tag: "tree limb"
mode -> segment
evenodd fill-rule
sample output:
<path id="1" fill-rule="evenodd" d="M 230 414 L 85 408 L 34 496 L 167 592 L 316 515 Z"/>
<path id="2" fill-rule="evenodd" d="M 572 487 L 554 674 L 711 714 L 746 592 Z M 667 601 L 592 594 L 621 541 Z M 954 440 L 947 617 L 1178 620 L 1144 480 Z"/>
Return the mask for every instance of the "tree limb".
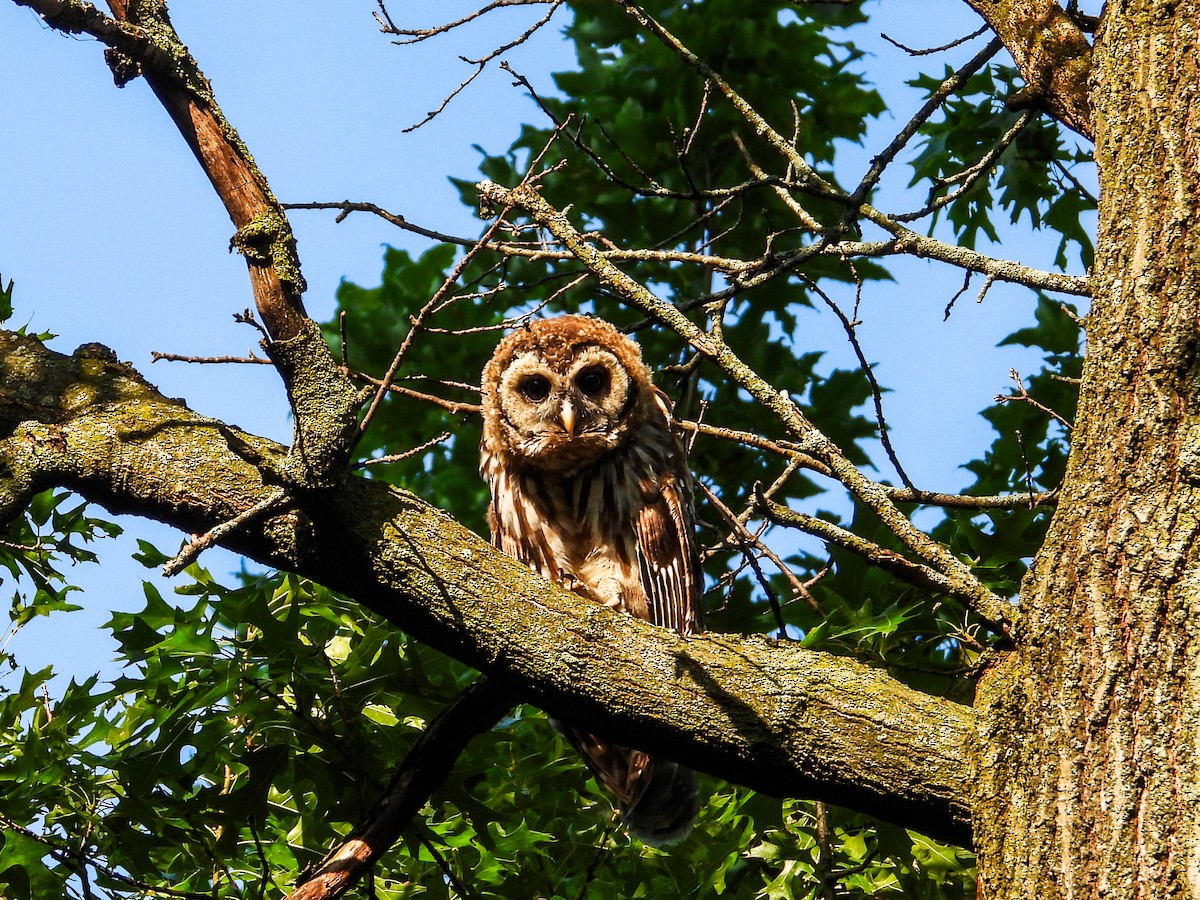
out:
<path id="1" fill-rule="evenodd" d="M 163 105 L 204 170 L 238 231 L 232 243 L 246 257 L 257 308 L 273 339 L 296 337 L 306 318 L 300 299 L 304 287 L 292 234 L 285 214 L 237 133 L 218 108 L 209 83 L 172 26 L 163 0 L 111 0 L 115 18 L 109 18 L 82 0 L 14 0 L 39 12 L 48 25 L 64 32 L 90 34 L 120 55 L 107 57 L 120 86 L 140 73 Z"/>
<path id="2" fill-rule="evenodd" d="M 1093 139 L 1091 104 L 1088 89 L 1088 79 L 1091 66 L 1091 45 L 1085 35 L 1056 0 L 965 0 L 988 24 L 1004 43 L 1020 70 L 1027 87 L 1013 98 L 1014 105 L 1035 105 L 1044 107 L 1050 114 L 1084 137 Z"/>
<path id="3" fill-rule="evenodd" d="M 228 532 L 220 543 L 260 563 L 287 569 L 348 594 L 422 641 L 488 673 L 556 716 L 593 722 L 596 732 L 773 795 L 816 797 L 959 842 L 970 841 L 971 775 L 965 765 L 976 735 L 973 710 L 907 688 L 884 673 L 854 662 L 756 636 L 707 635 L 687 638 L 592 604 L 552 585 L 411 494 L 377 481 L 351 477 L 336 489 L 298 493 L 289 504 L 267 511 L 257 526 Z M 18 515 L 36 491 L 60 485 L 115 512 L 133 513 L 201 534 L 271 497 L 288 449 L 192 412 L 180 402 L 167 399 L 103 348 L 88 345 L 69 357 L 50 351 L 32 338 L 0 331 L 0 515 Z"/>
<path id="4" fill-rule="evenodd" d="M 265 348 L 281 374 L 295 415 L 296 439 L 291 463 L 279 471 L 285 482 L 293 486 L 330 485 L 345 473 L 356 425 L 357 392 L 335 365 L 317 325 L 307 317 L 300 299 L 305 289 L 290 222 L 249 152 L 216 103 L 211 86 L 172 26 L 163 0 L 109 0 L 115 18 L 109 18 L 82 0 L 15 0 L 41 14 L 49 26 L 71 33 L 93 34 L 116 54 L 106 55 L 120 85 L 141 74 L 165 108 L 208 177 L 237 230 L 231 243 L 246 259 L 256 309 L 273 341 Z"/>
<path id="5" fill-rule="evenodd" d="M 443 783 L 459 757 L 473 737 L 493 727 L 517 702 L 511 690 L 491 679 L 479 678 L 458 695 L 434 720 L 414 743 L 382 796 L 359 827 L 341 844 L 328 854 L 315 871 L 306 874 L 287 900 L 331 900 L 344 894 L 391 847 L 434 791 Z"/>

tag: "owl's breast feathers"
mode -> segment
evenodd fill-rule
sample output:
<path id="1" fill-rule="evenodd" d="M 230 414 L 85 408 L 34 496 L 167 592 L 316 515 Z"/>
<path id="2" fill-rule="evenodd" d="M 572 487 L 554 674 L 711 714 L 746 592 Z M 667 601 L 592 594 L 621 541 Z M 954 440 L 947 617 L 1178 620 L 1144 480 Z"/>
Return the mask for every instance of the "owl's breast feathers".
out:
<path id="1" fill-rule="evenodd" d="M 702 585 L 694 546 L 690 486 L 678 441 L 665 427 L 655 439 L 622 446 L 588 466 L 571 473 L 502 465 L 497 457 L 485 451 L 480 469 L 492 488 L 489 518 L 494 543 L 510 556 L 525 562 L 544 576 L 595 601 L 685 633 L 701 630 L 699 602 Z"/>

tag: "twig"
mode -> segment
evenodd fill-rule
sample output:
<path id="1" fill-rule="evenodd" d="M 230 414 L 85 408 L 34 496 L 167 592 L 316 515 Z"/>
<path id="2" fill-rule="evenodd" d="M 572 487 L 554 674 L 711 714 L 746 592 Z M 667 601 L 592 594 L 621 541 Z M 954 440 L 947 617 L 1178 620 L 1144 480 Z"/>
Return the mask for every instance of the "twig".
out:
<path id="1" fill-rule="evenodd" d="M 402 386 L 393 384 L 386 386 L 386 391 L 438 406 L 453 414 L 480 414 L 482 410 L 482 405 L 450 400 Z M 381 388 L 384 384 L 383 380 L 363 373 L 353 372 L 347 374 L 353 380 Z"/>
<path id="2" fill-rule="evenodd" d="M 912 56 L 923 56 L 941 52 L 952 49 L 980 36 L 989 30 L 989 26 L 985 24 L 977 30 L 965 36 L 961 37 L 941 46 L 919 50 L 911 48 L 895 40 L 885 33 L 880 35 L 884 40 Z"/>
<path id="3" fill-rule="evenodd" d="M 422 120 L 403 129 L 403 133 L 410 133 L 426 124 L 442 112 L 454 98 L 473 82 L 485 69 L 488 64 L 497 57 L 524 43 L 535 33 L 547 24 L 565 0 L 552 0 L 549 11 L 538 21 L 515 39 L 494 49 L 478 60 L 460 56 L 462 61 L 476 67 L 475 71 L 446 96 L 438 107 L 428 112 Z M 468 17 L 465 21 L 488 10 L 484 9 Z M 495 5 L 514 5 L 509 3 L 503 3 L 498 1 Z M 426 39 L 422 37 L 415 40 Z"/>
<path id="4" fill-rule="evenodd" d="M 436 446 L 448 440 L 452 435 L 448 432 L 443 432 L 442 434 L 420 445 L 402 453 L 381 457 L 365 459 L 355 464 L 354 468 L 360 469 L 375 465 L 398 462 L 419 455 Z"/>
<path id="5" fill-rule="evenodd" d="M 548 5 L 552 0 L 494 0 L 483 7 L 460 18 L 433 28 L 419 29 L 404 29 L 397 26 L 387 12 L 384 0 L 378 0 L 379 11 L 373 15 L 381 26 L 382 33 L 413 38 L 412 40 L 395 42 L 399 45 L 415 44 L 436 36 L 444 34 L 469 23 L 499 8 L 533 5 Z"/>
<path id="6" fill-rule="evenodd" d="M 964 278 L 962 286 L 949 300 L 944 310 L 943 322 L 949 319 L 953 307 L 957 301 L 969 288 L 970 282 L 974 273 L 968 270 L 964 274 Z"/>
<path id="7" fill-rule="evenodd" d="M 167 577 L 174 576 L 184 569 L 203 551 L 227 535 L 240 528 L 258 516 L 280 504 L 288 495 L 284 488 L 276 488 L 262 500 L 233 518 L 213 528 L 204 534 L 193 539 L 172 559 L 163 565 L 162 574 Z"/>
<path id="8" fill-rule="evenodd" d="M 805 276 L 809 289 L 818 295 L 833 312 L 841 324 L 859 362 L 860 368 L 868 382 L 872 397 L 880 441 L 894 469 L 906 487 L 913 489 L 914 485 L 900 462 L 892 444 L 882 405 L 882 391 L 874 375 L 873 368 L 867 360 L 857 337 L 856 323 L 851 321 L 817 283 Z"/>
<path id="9" fill-rule="evenodd" d="M 1010 377 L 1016 384 L 1018 393 L 1013 395 L 995 395 L 994 402 L 1001 404 L 1014 401 L 1025 402 L 1059 422 L 1068 433 L 1072 431 L 1073 427 L 1071 423 L 1058 413 L 1033 398 L 1029 393 L 1016 369 L 1010 369 Z"/>
<path id="10" fill-rule="evenodd" d="M 151 351 L 152 363 L 162 360 L 167 361 L 201 364 L 249 364 L 272 365 L 271 360 L 256 356 L 252 352 L 247 356 L 243 357 L 231 356 L 212 356 L 208 357 L 183 355 L 156 351 Z"/>
<path id="11" fill-rule="evenodd" d="M 1025 470 L 1025 480 L 1031 498 L 1034 492 L 1033 480 L 1031 468 L 1026 452 L 1023 435 L 1020 429 L 1014 429 L 1014 433 L 1017 441 L 1019 450 Z"/>
<path id="12" fill-rule="evenodd" d="M 344 370 L 348 370 L 348 346 L 346 326 L 347 314 L 344 309 L 339 312 L 338 320 L 339 324 L 339 338 L 341 357 L 341 365 Z"/>
<path id="13" fill-rule="evenodd" d="M 257 320 L 252 309 L 246 308 L 243 312 L 233 314 L 233 319 L 236 323 L 249 325 L 256 329 L 262 336 L 264 341 L 270 342 L 273 339 L 267 329 L 261 324 Z"/>
<path id="14" fill-rule="evenodd" d="M 803 583 L 780 558 L 763 543 L 760 537 L 749 532 L 740 520 L 719 497 L 701 482 L 696 482 L 709 501 L 731 528 L 736 540 L 743 545 L 747 558 L 767 596 L 774 614 L 781 638 L 787 637 L 786 625 L 782 617 L 782 611 L 777 598 L 767 583 L 750 547 L 755 547 L 766 556 L 790 584 L 796 598 L 804 598 L 814 610 L 821 612 L 820 608 Z"/>

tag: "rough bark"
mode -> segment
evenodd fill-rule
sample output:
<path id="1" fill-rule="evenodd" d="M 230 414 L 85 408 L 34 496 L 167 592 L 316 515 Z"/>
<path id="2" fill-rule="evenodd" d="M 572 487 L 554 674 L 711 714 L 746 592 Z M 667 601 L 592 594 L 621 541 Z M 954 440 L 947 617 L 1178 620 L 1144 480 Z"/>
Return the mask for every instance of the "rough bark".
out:
<path id="1" fill-rule="evenodd" d="M 221 543 L 251 558 L 305 575 L 357 599 L 423 641 L 479 668 L 557 716 L 596 723 L 597 732 L 771 794 L 826 799 L 951 840 L 969 842 L 969 778 L 962 765 L 975 731 L 971 709 L 910 690 L 876 669 L 757 636 L 706 635 L 689 639 L 602 608 L 556 588 L 414 496 L 376 481 L 352 479 L 332 490 L 292 489 L 290 500 L 245 529 L 232 530 Z M 101 347 L 84 347 L 71 358 L 52 353 L 34 339 L 0 331 L 0 514 L 17 514 L 34 491 L 61 484 L 115 512 L 131 512 L 199 533 L 234 518 L 278 492 L 290 463 L 288 449 L 191 412 L 179 401 L 168 400 Z"/>
<path id="2" fill-rule="evenodd" d="M 1025 585 L 1021 645 L 981 686 L 981 789 L 975 816 L 983 894 L 998 898 L 1042 896 L 1147 898 L 1200 897 L 1200 544 L 1200 364 L 1196 326 L 1200 318 L 1200 86 L 1196 50 L 1200 3 L 1132 0 L 1109 4 L 1095 45 L 1093 102 L 1102 193 L 1094 307 L 1087 320 L 1088 350 L 1070 464 L 1050 534 Z"/>

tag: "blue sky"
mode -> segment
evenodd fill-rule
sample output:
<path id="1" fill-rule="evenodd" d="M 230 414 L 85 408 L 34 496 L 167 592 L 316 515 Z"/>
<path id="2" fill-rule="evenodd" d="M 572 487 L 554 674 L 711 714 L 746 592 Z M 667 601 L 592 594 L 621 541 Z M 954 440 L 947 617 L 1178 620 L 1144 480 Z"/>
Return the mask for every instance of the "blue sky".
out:
<path id="1" fill-rule="evenodd" d="M 193 158 L 143 81 L 115 90 L 97 42 L 51 32 L 31 11 L 0 0 L 0 276 L 15 280 L 16 323 L 59 334 L 52 346 L 65 353 L 84 342 L 101 341 L 138 368 L 167 395 L 184 397 L 194 409 L 282 441 L 291 440 L 286 401 L 273 371 L 266 367 L 203 367 L 149 361 L 154 350 L 203 355 L 246 353 L 258 336 L 231 316 L 252 303 L 242 260 L 227 251 L 232 226 Z M 476 176 L 476 143 L 495 153 L 508 146 L 523 121 L 538 122 L 536 108 L 494 67 L 456 99 L 445 113 L 413 134 L 403 134 L 470 72 L 457 55 L 476 56 L 517 35 L 531 19 L 529 10 L 503 11 L 466 32 L 414 47 L 398 47 L 380 33 L 368 1 L 175 0 L 172 21 L 214 86 L 218 100 L 284 202 L 368 200 L 426 226 L 465 234 L 480 228 L 446 178 Z M 990 439 L 976 412 L 1009 387 L 1008 369 L 1029 370 L 1036 360 L 1020 348 L 995 348 L 998 339 L 1031 320 L 1034 298 L 1028 290 L 996 284 L 981 305 L 964 296 L 948 323 L 941 312 L 963 279 L 953 269 L 915 260 L 896 267 L 897 284 L 871 288 L 864 299 L 860 337 L 881 381 L 895 390 L 885 397 L 895 445 L 916 482 L 929 489 L 954 489 L 967 480 L 955 467 Z M 78 572 L 86 610 L 26 628 L 9 647 L 32 669 L 48 663 L 77 676 L 109 664 L 114 650 L 97 628 L 114 608 L 138 608 L 145 571 L 127 558 L 137 535 L 172 553 L 184 536 L 170 529 L 125 519 L 128 537 L 102 549 L 104 564 Z M 847 154 L 848 175 L 854 178 L 920 102 L 902 83 L 914 73 L 912 60 L 877 36 L 881 30 L 909 46 L 939 45 L 976 29 L 980 19 L 960 0 L 879 0 L 870 7 L 879 17 L 856 39 L 873 54 L 864 64 L 896 111 L 875 125 L 864 149 Z M 314 318 L 328 319 L 340 279 L 376 285 L 385 243 L 420 252 L 429 244 L 362 213 L 335 225 L 332 212 L 296 212 L 291 215 L 309 288 L 305 301 Z M 574 56 L 557 37 L 559 24 L 503 57 L 544 91 L 550 89 L 549 72 L 570 67 Z M 1048 267 L 1054 240 L 1012 229 L 993 253 Z M 828 365 L 853 365 L 840 329 L 828 314 L 807 319 L 815 345 L 828 349 Z M 391 11 L 415 26 L 433 25 L 470 4 L 396 1 Z M 981 45 L 979 40 L 924 65 L 930 71 L 966 60 Z M 234 556 L 211 550 L 201 561 L 217 574 L 237 568 Z M 901 209 L 906 170 L 897 166 L 884 197 Z"/>

